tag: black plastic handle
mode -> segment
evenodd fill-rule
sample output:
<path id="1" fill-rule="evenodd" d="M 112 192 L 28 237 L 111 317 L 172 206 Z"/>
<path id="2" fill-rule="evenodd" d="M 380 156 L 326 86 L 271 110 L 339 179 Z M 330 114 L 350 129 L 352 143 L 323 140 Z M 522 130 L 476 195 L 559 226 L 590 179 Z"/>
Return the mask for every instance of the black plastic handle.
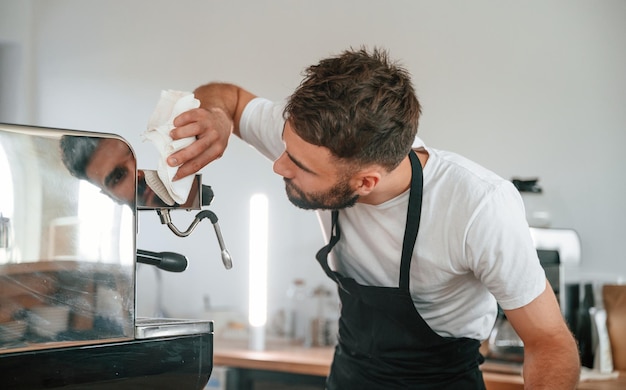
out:
<path id="1" fill-rule="evenodd" d="M 188 260 L 184 255 L 173 252 L 154 252 L 138 249 L 137 252 L 137 262 L 147 264 L 153 265 L 163 270 L 173 272 L 182 272 L 188 267 Z"/>

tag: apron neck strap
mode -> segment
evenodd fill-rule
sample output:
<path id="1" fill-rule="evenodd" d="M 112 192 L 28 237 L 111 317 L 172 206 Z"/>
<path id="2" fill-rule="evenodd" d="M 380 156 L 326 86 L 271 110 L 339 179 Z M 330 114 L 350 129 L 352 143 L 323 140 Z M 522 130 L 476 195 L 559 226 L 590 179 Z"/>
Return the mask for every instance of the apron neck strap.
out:
<path id="1" fill-rule="evenodd" d="M 400 271 L 399 288 L 405 291 L 409 291 L 410 269 L 412 256 L 419 228 L 421 211 L 422 199 L 423 174 L 421 164 L 415 152 L 412 149 L 409 154 L 412 170 L 412 174 L 406 224 L 403 244 Z M 337 274 L 331 270 L 328 264 L 328 256 L 335 245 L 341 237 L 338 218 L 338 210 L 332 210 L 332 216 L 331 235 L 329 243 L 318 251 L 316 257 L 326 274 L 332 279 L 337 281 Z"/>
<path id="2" fill-rule="evenodd" d="M 416 241 L 419 228 L 422 202 L 423 176 L 422 166 L 415 152 L 412 149 L 409 154 L 412 171 L 412 175 L 406 223 L 402 251 L 399 286 L 401 290 L 409 291 L 410 271 L 411 260 Z"/>
<path id="3" fill-rule="evenodd" d="M 329 243 L 318 251 L 316 255 L 316 258 L 320 264 L 327 275 L 333 280 L 338 281 L 337 276 L 330 268 L 328 264 L 328 256 L 333 248 L 340 238 L 341 237 L 338 221 L 338 210 L 332 210 L 332 216 L 331 235 Z"/>

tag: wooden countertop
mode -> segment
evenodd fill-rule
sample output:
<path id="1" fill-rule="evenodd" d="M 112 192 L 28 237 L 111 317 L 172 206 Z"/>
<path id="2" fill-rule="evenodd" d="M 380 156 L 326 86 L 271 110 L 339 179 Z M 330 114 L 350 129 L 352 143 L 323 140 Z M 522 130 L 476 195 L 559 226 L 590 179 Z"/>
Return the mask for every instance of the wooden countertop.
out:
<path id="1" fill-rule="evenodd" d="M 319 376 L 327 376 L 328 374 L 334 351 L 334 347 L 315 347 L 307 348 L 280 341 L 268 342 L 264 351 L 257 351 L 249 349 L 245 340 L 226 340 L 214 339 L 214 365 L 248 369 L 261 370 Z M 523 389 L 523 380 L 520 375 L 484 371 L 483 376 L 488 390 L 504 390 Z M 626 389 L 626 373 L 621 373 L 619 378 L 611 380 L 598 380 L 581 382 L 578 388 L 589 390 L 609 390 Z"/>
<path id="2" fill-rule="evenodd" d="M 228 343 L 225 347 L 222 342 L 215 340 L 214 345 L 214 365 L 252 369 L 275 371 L 309 375 L 324 376 L 328 375 L 334 351 L 332 347 L 317 347 L 305 348 L 301 346 L 293 346 L 284 344 L 269 346 L 266 350 L 256 351 L 248 349 L 244 343 Z"/>

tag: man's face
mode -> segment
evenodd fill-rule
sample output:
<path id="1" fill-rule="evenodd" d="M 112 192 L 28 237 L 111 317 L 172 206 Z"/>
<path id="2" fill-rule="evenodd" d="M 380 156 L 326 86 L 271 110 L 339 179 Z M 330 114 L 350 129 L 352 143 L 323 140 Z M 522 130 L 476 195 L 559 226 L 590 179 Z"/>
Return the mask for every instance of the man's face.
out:
<path id="1" fill-rule="evenodd" d="M 288 198 L 295 206 L 305 209 L 340 209 L 353 206 L 359 197 L 352 188 L 350 182 L 350 177 L 347 173 L 342 171 L 328 149 L 323 147 L 310 144 L 301 139 L 293 130 L 288 121 L 284 128 L 283 139 L 286 147 L 285 152 L 274 162 L 274 171 L 284 178 Z"/>

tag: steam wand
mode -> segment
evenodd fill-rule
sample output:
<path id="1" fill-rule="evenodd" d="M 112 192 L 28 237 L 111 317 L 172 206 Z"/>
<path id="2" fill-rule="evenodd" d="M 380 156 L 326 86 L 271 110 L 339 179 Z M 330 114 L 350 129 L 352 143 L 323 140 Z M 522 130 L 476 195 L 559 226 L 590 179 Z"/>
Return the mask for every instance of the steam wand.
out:
<path id="1" fill-rule="evenodd" d="M 225 246 L 224 242 L 218 222 L 218 218 L 216 214 L 209 210 L 203 210 L 196 215 L 193 221 L 186 231 L 182 232 L 172 223 L 169 209 L 157 209 L 157 215 L 158 214 L 162 224 L 166 224 L 174 234 L 180 237 L 186 237 L 190 235 L 201 220 L 208 217 L 213 225 L 221 251 L 221 255 L 222 261 L 226 269 L 232 269 L 232 259 L 228 251 Z"/>

